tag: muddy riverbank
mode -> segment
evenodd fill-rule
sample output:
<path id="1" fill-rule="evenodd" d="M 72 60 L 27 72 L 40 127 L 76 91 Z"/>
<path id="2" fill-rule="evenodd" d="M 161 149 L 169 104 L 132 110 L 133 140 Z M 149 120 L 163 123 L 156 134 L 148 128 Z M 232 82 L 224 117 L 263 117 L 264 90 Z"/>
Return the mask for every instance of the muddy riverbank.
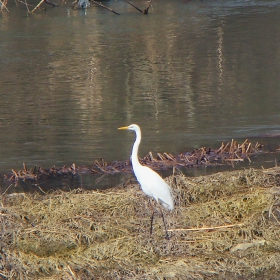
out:
<path id="1" fill-rule="evenodd" d="M 87 191 L 79 189 L 69 192 L 58 191 L 50 192 L 44 195 L 20 193 L 14 194 L 1 194 L 1 266 L 0 271 L 2 279 L 163 279 L 174 279 L 174 277 L 188 279 L 261 279 L 265 278 L 278 279 L 280 271 L 279 215 L 280 183 L 280 168 L 275 168 L 263 170 L 249 169 L 241 171 L 223 172 L 208 176 L 188 178 L 181 174 L 171 176 L 165 179 L 172 186 L 175 202 L 175 211 L 166 214 L 169 231 L 171 236 L 170 240 L 164 239 L 164 228 L 159 214 L 155 219 L 154 234 L 149 236 L 150 208 L 148 200 L 139 188 L 138 184 L 131 184 L 104 191 Z"/>

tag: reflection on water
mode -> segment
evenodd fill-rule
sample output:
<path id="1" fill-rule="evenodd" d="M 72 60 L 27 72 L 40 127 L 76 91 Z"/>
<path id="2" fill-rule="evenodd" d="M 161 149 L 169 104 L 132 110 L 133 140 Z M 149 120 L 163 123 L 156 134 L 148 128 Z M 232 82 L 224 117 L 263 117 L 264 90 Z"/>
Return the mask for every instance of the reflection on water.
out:
<path id="1" fill-rule="evenodd" d="M 280 3 L 275 1 L 171 1 L 164 0 L 156 3 L 148 16 L 143 16 L 123 1 L 109 1 L 105 3 L 122 15 L 116 16 L 103 9 L 92 7 L 85 13 L 64 7 L 53 9 L 27 17 L 24 9 L 11 9 L 11 13 L 0 18 L 0 65 L 1 73 L 0 77 L 1 91 L 0 116 L 1 135 L 0 140 L 0 173 L 19 168 L 24 160 L 30 167 L 37 164 L 47 168 L 53 165 L 90 164 L 100 157 L 110 160 L 123 160 L 128 158 L 134 137 L 132 133 L 123 134 L 116 130 L 119 126 L 137 122 L 142 128 L 144 137 L 140 150 L 141 157 L 150 151 L 177 153 L 202 145 L 216 147 L 223 141 L 228 141 L 232 138 L 243 139 L 265 133 L 279 133 L 280 107 L 280 28 Z"/>

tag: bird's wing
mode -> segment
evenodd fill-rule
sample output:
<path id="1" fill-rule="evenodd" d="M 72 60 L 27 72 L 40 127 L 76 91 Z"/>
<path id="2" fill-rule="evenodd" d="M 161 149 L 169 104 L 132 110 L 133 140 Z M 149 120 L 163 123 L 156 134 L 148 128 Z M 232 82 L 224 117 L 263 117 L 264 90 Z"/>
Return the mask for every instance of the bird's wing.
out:
<path id="1" fill-rule="evenodd" d="M 153 197 L 156 201 L 160 200 L 166 208 L 172 210 L 174 206 L 173 205 L 173 201 L 172 194 L 171 190 L 169 186 L 158 173 L 147 167 L 141 165 L 141 169 L 134 170 L 137 179 L 140 184 L 143 191 L 146 195 Z"/>

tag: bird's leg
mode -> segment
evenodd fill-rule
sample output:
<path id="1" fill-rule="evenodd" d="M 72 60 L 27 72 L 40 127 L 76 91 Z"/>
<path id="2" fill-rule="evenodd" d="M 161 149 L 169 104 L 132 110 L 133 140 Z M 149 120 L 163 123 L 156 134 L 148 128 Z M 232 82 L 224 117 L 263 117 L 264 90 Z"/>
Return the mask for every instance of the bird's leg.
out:
<path id="1" fill-rule="evenodd" d="M 165 229 L 166 235 L 165 237 L 168 241 L 170 238 L 170 237 L 167 230 L 167 227 L 164 216 L 162 209 L 160 208 L 162 218 Z"/>
<path id="2" fill-rule="evenodd" d="M 151 220 L 150 231 L 150 235 L 152 235 L 153 229 L 153 224 L 154 214 L 155 210 L 152 202 L 149 204 L 151 204 L 152 212 Z"/>
<path id="3" fill-rule="evenodd" d="M 153 209 L 151 219 L 150 234 L 151 235 L 152 235 L 153 229 L 153 224 L 154 212 L 155 212 Z"/>

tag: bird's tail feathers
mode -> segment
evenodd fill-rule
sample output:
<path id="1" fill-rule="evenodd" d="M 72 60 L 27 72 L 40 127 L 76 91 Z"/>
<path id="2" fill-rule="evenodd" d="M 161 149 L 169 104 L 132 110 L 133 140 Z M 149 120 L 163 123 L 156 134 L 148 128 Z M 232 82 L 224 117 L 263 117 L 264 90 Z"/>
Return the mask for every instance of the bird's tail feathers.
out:
<path id="1" fill-rule="evenodd" d="M 173 210 L 174 208 L 174 207 L 173 198 L 172 201 L 167 202 L 169 203 L 163 201 L 160 199 L 159 199 L 161 203 L 165 208 L 169 210 Z"/>

